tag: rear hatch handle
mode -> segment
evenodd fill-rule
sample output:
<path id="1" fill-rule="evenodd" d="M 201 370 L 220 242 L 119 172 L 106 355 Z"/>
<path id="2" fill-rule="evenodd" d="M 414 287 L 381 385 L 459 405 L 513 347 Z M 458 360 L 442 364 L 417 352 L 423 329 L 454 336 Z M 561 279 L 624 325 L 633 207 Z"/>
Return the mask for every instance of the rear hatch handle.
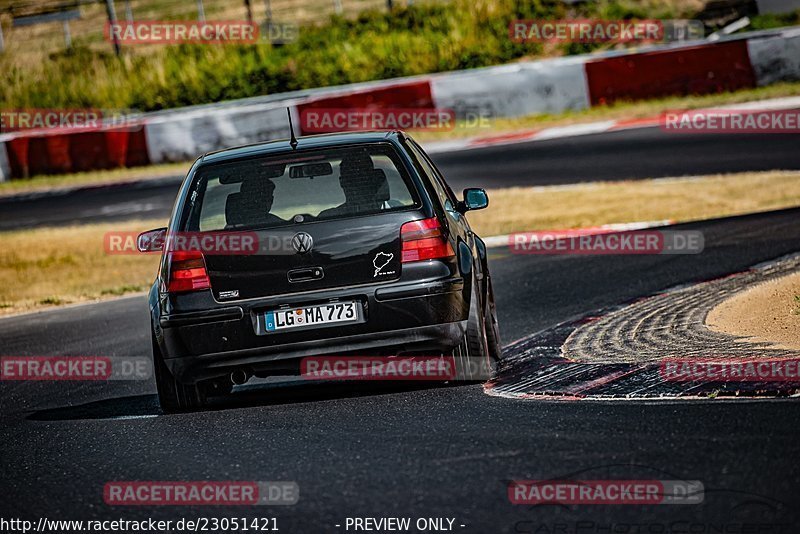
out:
<path id="1" fill-rule="evenodd" d="M 295 269 L 287 272 L 288 281 L 294 283 L 315 280 L 319 280 L 324 278 L 324 270 L 320 267 L 311 267 L 307 268 Z"/>

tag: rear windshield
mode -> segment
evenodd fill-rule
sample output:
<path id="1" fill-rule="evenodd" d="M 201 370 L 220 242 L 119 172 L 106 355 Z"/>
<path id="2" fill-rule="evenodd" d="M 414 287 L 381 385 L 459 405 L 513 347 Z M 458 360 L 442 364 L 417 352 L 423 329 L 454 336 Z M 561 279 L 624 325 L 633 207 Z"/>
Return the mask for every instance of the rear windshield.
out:
<path id="1" fill-rule="evenodd" d="M 189 201 L 189 211 L 184 229 L 191 231 L 213 231 L 246 228 L 262 228 L 328 219 L 366 215 L 411 208 L 419 204 L 415 191 L 395 149 L 386 143 L 354 147 L 299 152 L 204 167 L 199 170 Z"/>

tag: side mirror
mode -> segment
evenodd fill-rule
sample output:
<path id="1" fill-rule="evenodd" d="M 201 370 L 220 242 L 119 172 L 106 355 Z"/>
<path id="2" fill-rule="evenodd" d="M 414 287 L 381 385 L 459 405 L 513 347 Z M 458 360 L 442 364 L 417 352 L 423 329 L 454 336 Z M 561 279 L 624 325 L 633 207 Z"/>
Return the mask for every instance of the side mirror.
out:
<path id="1" fill-rule="evenodd" d="M 140 234 L 137 239 L 137 247 L 138 251 L 143 253 L 150 252 L 159 252 L 163 249 L 166 237 L 167 228 L 161 228 L 153 230 L 147 231 Z"/>
<path id="2" fill-rule="evenodd" d="M 464 201 L 459 202 L 458 211 L 464 213 L 467 211 L 485 209 L 488 205 L 488 196 L 484 189 L 478 188 L 468 188 L 463 191 Z"/>

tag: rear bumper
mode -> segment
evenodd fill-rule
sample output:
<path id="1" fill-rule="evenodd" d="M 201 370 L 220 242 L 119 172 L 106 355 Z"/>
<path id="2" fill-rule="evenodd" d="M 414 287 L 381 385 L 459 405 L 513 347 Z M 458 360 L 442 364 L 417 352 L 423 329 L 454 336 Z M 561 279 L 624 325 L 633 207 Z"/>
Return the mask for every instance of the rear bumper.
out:
<path id="1" fill-rule="evenodd" d="M 302 357 L 323 354 L 358 354 L 391 353 L 396 354 L 409 352 L 438 354 L 452 350 L 462 339 L 467 327 L 467 321 L 415 328 L 331 338 L 243 350 L 175 358 L 165 360 L 170 371 L 180 382 L 193 383 L 201 380 L 226 376 L 238 368 L 246 368 L 254 374 L 298 374 Z"/>
<path id="2" fill-rule="evenodd" d="M 460 276 L 403 284 L 380 284 L 247 301 L 201 310 L 174 312 L 159 316 L 156 336 L 167 366 L 179 381 L 186 383 L 225 376 L 237 368 L 246 367 L 257 374 L 292 374 L 298 372 L 300 359 L 306 356 L 358 354 L 367 355 L 393 355 L 407 353 L 423 353 L 438 354 L 450 351 L 460 343 L 466 330 L 469 308 L 469 289 Z M 284 306 L 297 307 L 336 300 L 359 300 L 365 319 L 362 323 L 305 330 L 257 335 L 257 318 L 267 311 Z"/>

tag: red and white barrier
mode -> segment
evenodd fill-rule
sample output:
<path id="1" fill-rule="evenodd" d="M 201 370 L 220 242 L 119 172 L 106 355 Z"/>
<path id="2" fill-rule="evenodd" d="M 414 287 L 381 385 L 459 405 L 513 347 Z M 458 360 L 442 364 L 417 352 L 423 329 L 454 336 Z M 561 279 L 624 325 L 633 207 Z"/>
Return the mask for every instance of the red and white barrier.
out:
<path id="1" fill-rule="evenodd" d="M 289 137 L 289 131 L 286 113 L 287 103 L 278 103 L 258 104 L 207 110 L 201 107 L 185 112 L 169 113 L 153 117 L 146 124 L 147 153 L 151 162 L 172 162 L 189 161 L 205 153 L 225 147 L 236 146 Z"/>
<path id="2" fill-rule="evenodd" d="M 98 129 L 91 131 L 58 131 L 18 132 L 0 136 L 0 181 L 11 177 L 190 160 L 208 151 L 289 136 L 285 109 L 290 107 L 300 134 L 300 113 L 310 109 L 371 109 L 404 108 L 454 110 L 458 118 L 474 112 L 495 117 L 515 117 L 580 109 L 624 99 L 630 100 L 688 94 L 703 94 L 766 85 L 779 81 L 800 80 L 800 29 L 760 32 L 712 43 L 655 46 L 641 51 L 615 52 L 517 63 L 501 66 L 366 83 L 313 91 L 313 95 L 286 94 L 286 98 L 257 103 L 251 99 L 220 105 L 197 106 L 145 115 L 140 130 Z M 562 136 L 576 127 L 567 127 L 564 132 L 554 129 L 545 135 Z M 588 125 L 593 132 L 598 125 Z"/>
<path id="3" fill-rule="evenodd" d="M 469 112 L 487 113 L 492 117 L 515 117 L 546 113 L 555 113 L 586 108 L 590 105 L 584 67 L 588 56 L 575 56 L 534 62 L 527 62 L 435 75 L 431 76 L 431 88 L 436 107 L 442 109 L 453 109 L 457 117 L 462 118 Z"/>
<path id="4" fill-rule="evenodd" d="M 359 88 L 355 87 L 311 97 L 298 103 L 296 107 L 297 115 L 300 116 L 304 113 L 313 110 L 348 109 L 358 109 L 363 110 L 373 108 L 383 109 L 392 108 L 417 109 L 433 109 L 437 107 L 434 102 L 429 81 L 423 77 L 406 81 L 383 83 L 366 88 Z M 307 133 L 302 130 L 303 121 L 301 119 L 298 123 L 298 134 Z"/>
<path id="5" fill-rule="evenodd" d="M 800 29 L 792 31 L 787 31 L 782 35 L 751 39 L 747 41 L 748 52 L 758 85 L 765 86 L 776 82 L 800 80 Z"/>
<path id="6" fill-rule="evenodd" d="M 745 40 L 737 40 L 662 50 L 648 51 L 586 62 L 586 72 L 592 106 L 612 103 L 621 100 L 638 100 L 675 95 L 707 94 L 755 87 L 756 83 Z"/>
<path id="7" fill-rule="evenodd" d="M 37 130 L 7 134 L 2 137 L 3 151 L 8 171 L 7 175 L 0 176 L 0 180 L 6 177 L 18 177 L 69 172 L 78 172 L 98 169 L 146 165 L 152 163 L 147 154 L 144 124 L 129 123 L 128 126 L 105 128 L 100 127 L 69 129 Z M 0 158 L 0 171 L 5 172 L 4 166 Z"/>

